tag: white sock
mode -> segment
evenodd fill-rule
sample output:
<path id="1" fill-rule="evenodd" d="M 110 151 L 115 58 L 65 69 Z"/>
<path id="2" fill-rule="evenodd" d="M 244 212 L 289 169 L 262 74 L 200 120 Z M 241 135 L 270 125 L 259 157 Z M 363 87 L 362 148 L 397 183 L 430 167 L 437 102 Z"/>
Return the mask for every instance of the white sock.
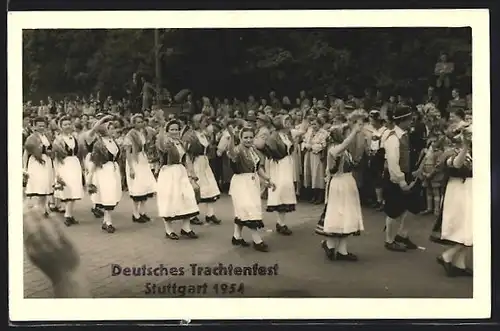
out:
<path id="1" fill-rule="evenodd" d="M 185 219 L 183 220 L 182 221 L 182 230 L 184 230 L 184 231 L 189 233 L 190 232 L 191 232 L 190 224 L 190 220 L 186 219 Z"/>
<path id="2" fill-rule="evenodd" d="M 206 204 L 207 208 L 206 215 L 208 217 L 214 216 L 215 214 L 215 212 L 214 203 L 208 203 Z"/>
<path id="3" fill-rule="evenodd" d="M 459 251 L 457 252 L 455 256 L 456 256 L 454 263 L 453 263 L 457 268 L 464 269 L 466 268 L 466 254 L 467 250 L 466 247 L 461 247 Z"/>
<path id="4" fill-rule="evenodd" d="M 405 212 L 400 216 L 399 221 L 400 225 L 397 233 L 400 237 L 407 238 L 408 236 L 408 230 L 406 226 L 405 225 L 405 221 L 407 214 L 407 212 Z"/>
<path id="5" fill-rule="evenodd" d="M 456 255 L 462 247 L 461 245 L 454 245 L 454 246 L 445 251 L 442 255 L 444 261 L 448 263 L 452 262 Z"/>
<path id="6" fill-rule="evenodd" d="M 137 204 L 137 211 L 140 217 L 142 214 L 141 210 L 144 204 L 144 201 L 139 201 Z"/>
<path id="7" fill-rule="evenodd" d="M 386 225 L 385 234 L 386 240 L 385 238 L 386 243 L 390 243 L 394 242 L 395 236 L 394 229 L 394 225 L 397 224 L 397 220 L 389 217 L 386 217 Z"/>
<path id="8" fill-rule="evenodd" d="M 135 219 L 136 217 L 136 219 L 140 217 L 139 210 L 139 206 L 138 208 L 139 202 L 133 201 L 131 202 L 133 202 L 132 207 L 132 213 L 134 217 Z"/>
<path id="9" fill-rule="evenodd" d="M 233 236 L 234 238 L 240 240 L 238 239 L 242 239 L 242 227 L 240 225 L 236 224 L 234 224 L 234 232 Z"/>
<path id="10" fill-rule="evenodd" d="M 337 250 L 340 254 L 345 255 L 347 255 L 348 254 L 347 249 L 347 237 L 342 237 L 344 238 L 339 238 L 339 244 L 337 248 Z"/>
<path id="11" fill-rule="evenodd" d="M 169 221 L 164 220 L 164 225 L 166 234 L 169 234 L 175 231 L 172 229 L 171 222 Z"/>
<path id="12" fill-rule="evenodd" d="M 287 225 L 285 223 L 285 215 L 287 214 L 283 213 L 278 213 L 277 216 L 277 224 L 279 224 L 281 226 Z"/>
<path id="13" fill-rule="evenodd" d="M 104 214 L 103 219 L 104 224 L 108 225 L 112 225 L 111 212 L 107 210 L 104 210 Z"/>
<path id="14" fill-rule="evenodd" d="M 331 238 L 329 236 L 326 240 L 326 244 L 329 249 L 336 249 L 338 242 L 337 243 L 338 239 L 337 241 L 338 238 Z"/>
<path id="15" fill-rule="evenodd" d="M 64 216 L 67 218 L 72 217 L 72 212 L 74 201 L 67 201 L 65 205 L 65 212 Z"/>
<path id="16" fill-rule="evenodd" d="M 262 240 L 257 230 L 253 229 L 249 230 L 251 231 L 252 238 L 254 243 L 257 244 L 263 243 L 262 242 Z"/>

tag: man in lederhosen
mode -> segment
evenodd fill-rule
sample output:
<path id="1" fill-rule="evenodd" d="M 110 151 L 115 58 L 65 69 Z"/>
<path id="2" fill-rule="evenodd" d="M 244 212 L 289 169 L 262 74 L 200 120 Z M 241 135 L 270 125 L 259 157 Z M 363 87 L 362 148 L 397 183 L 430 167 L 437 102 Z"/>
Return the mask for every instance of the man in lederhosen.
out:
<path id="1" fill-rule="evenodd" d="M 383 179 L 384 211 L 386 215 L 385 242 L 385 248 L 391 251 L 403 252 L 409 249 L 416 249 L 419 247 L 410 240 L 408 234 L 408 230 L 405 224 L 405 220 L 408 211 L 416 213 L 414 193 L 412 191 L 415 181 L 412 182 L 410 159 L 410 152 L 409 139 L 407 131 L 410 127 L 412 122 L 412 112 L 409 106 L 399 106 L 393 114 L 393 119 L 395 125 L 383 143 L 385 152 L 386 166 Z"/>

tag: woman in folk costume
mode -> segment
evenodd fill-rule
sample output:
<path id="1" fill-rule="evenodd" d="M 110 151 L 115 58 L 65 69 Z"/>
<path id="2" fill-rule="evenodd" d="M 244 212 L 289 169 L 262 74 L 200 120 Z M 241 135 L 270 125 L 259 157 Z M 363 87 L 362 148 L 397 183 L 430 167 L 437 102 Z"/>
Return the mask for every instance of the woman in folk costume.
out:
<path id="1" fill-rule="evenodd" d="M 220 185 L 221 189 L 225 192 L 229 189 L 229 185 L 233 174 L 233 172 L 230 165 L 230 161 L 227 155 L 228 141 L 229 143 L 230 136 L 227 128 L 234 125 L 233 121 L 226 121 L 225 125 L 226 129 L 223 130 L 217 143 L 217 155 L 220 159 L 221 169 L 222 175 L 221 173 L 220 180 L 221 178 Z"/>
<path id="2" fill-rule="evenodd" d="M 244 127 L 239 131 L 239 138 L 240 144 L 235 146 L 234 134 L 232 129 L 229 130 L 231 136 L 229 144 L 228 155 L 230 157 L 234 171 L 229 192 L 232 200 L 235 215 L 234 234 L 232 240 L 232 245 L 245 247 L 250 245 L 242 238 L 242 231 L 243 227 L 247 227 L 252 232 L 253 246 L 256 251 L 268 252 L 268 246 L 262 240 L 257 230 L 264 227 L 262 220 L 261 193 L 259 177 L 263 179 L 267 186 L 273 189 L 274 187 L 270 180 L 269 176 L 265 173 L 261 160 L 254 146 L 254 133 L 252 128 Z"/>
<path id="3" fill-rule="evenodd" d="M 147 200 L 153 197 L 156 190 L 156 181 L 153 174 L 145 151 L 146 145 L 146 134 L 144 128 L 144 119 L 142 114 L 136 114 L 131 118 L 131 122 L 134 127 L 128 132 L 124 140 L 124 144 L 126 152 L 126 166 L 125 164 L 127 186 L 131 199 L 133 200 L 132 217 L 132 222 L 144 223 L 150 221 L 150 218 L 141 210 Z"/>
<path id="4" fill-rule="evenodd" d="M 304 171 L 305 169 L 304 177 L 308 177 L 308 184 L 310 184 L 312 192 L 312 203 L 319 204 L 323 203 L 325 199 L 324 195 L 325 185 L 324 175 L 325 173 L 325 150 L 329 134 L 330 133 L 323 128 L 324 122 L 321 118 L 317 117 L 311 120 L 310 126 L 312 129 L 308 131 L 310 135 L 303 146 L 307 151 L 307 156 L 304 161 Z"/>
<path id="5" fill-rule="evenodd" d="M 98 114 L 98 118 L 100 115 L 100 119 L 96 121 L 93 125 L 91 129 L 84 133 L 84 140 L 87 153 L 84 159 L 84 167 L 86 175 L 86 185 L 93 184 L 93 183 L 88 182 L 88 175 L 91 168 L 93 168 L 91 157 L 93 149 L 94 144 L 98 139 L 97 131 L 104 123 L 108 122 L 115 117 L 111 115 Z M 97 205 L 96 199 L 97 195 L 90 195 L 90 198 L 93 205 L 91 211 L 96 218 L 100 218 L 103 217 L 104 213 Z"/>
<path id="6" fill-rule="evenodd" d="M 302 193 L 303 173 L 303 162 L 301 146 L 303 137 L 299 135 L 299 136 L 295 137 L 294 142 L 294 146 L 293 150 L 292 155 L 294 162 L 294 175 L 295 193 L 298 199 Z M 297 129 L 301 127 L 302 120 L 298 118 L 301 117 L 300 109 L 295 108 L 291 110 L 289 114 L 292 118 L 292 126 Z M 300 113 L 300 115 L 296 114 Z"/>
<path id="7" fill-rule="evenodd" d="M 330 178 L 328 188 L 328 198 L 324 220 L 323 234 L 329 237 L 321 243 L 327 257 L 331 260 L 357 261 L 357 256 L 347 251 L 347 237 L 364 230 L 359 193 L 352 172 L 354 164 L 353 159 L 347 148 L 361 130 L 363 124 L 357 121 L 350 130 L 349 136 L 345 137 L 349 128 L 345 126 L 335 129 L 332 135 L 333 144 L 328 151 L 329 176 Z"/>
<path id="8" fill-rule="evenodd" d="M 472 276 L 472 271 L 466 267 L 466 261 L 467 251 L 473 246 L 472 194 L 473 185 L 472 136 L 471 126 L 463 129 L 461 134 L 462 144 L 461 148 L 452 156 L 446 160 L 446 164 L 449 169 L 449 178 L 446 189 L 443 206 L 443 213 L 441 235 L 441 239 L 456 243 L 452 247 L 445 251 L 437 260 L 444 268 L 447 275 L 451 277 L 458 276 Z"/>
<path id="9" fill-rule="evenodd" d="M 59 197 L 65 205 L 65 225 L 70 226 L 79 223 L 73 216 L 74 202 L 83 198 L 84 194 L 82 179 L 82 168 L 79 156 L 79 146 L 76 138 L 73 132 L 71 117 L 65 116 L 60 119 L 59 123 L 62 133 L 54 140 L 54 166 L 56 183 L 59 193 Z"/>
<path id="10" fill-rule="evenodd" d="M 270 127 L 272 122 L 271 118 L 269 116 L 262 114 L 257 115 L 255 134 L 254 137 L 254 145 L 259 156 L 261 160 L 261 164 L 267 172 L 269 168 L 269 160 L 263 152 L 267 139 L 271 136 L 271 131 Z M 265 197 L 267 193 L 267 188 L 264 182 L 261 182 L 261 197 Z"/>
<path id="11" fill-rule="evenodd" d="M 160 161 L 160 168 L 158 176 L 157 195 L 157 201 L 158 215 L 163 218 L 167 238 L 173 240 L 178 240 L 179 237 L 172 228 L 171 223 L 177 220 L 182 220 L 182 224 L 181 235 L 191 239 L 195 239 L 199 237 L 190 229 L 190 219 L 199 215 L 199 210 L 194 189 L 197 180 L 190 157 L 187 153 L 180 138 L 181 126 L 180 122 L 171 119 L 166 125 L 165 129 L 160 131 L 156 143 Z"/>
<path id="12" fill-rule="evenodd" d="M 271 180 L 276 186 L 275 190 L 268 189 L 267 212 L 277 212 L 278 216 L 276 225 L 276 229 L 279 234 L 286 235 L 291 235 L 292 231 L 287 226 L 285 222 L 285 214 L 295 211 L 295 207 L 297 202 L 294 186 L 294 167 L 292 155 L 294 137 L 304 134 L 307 128 L 307 122 L 305 119 L 302 126 L 299 130 L 291 130 L 292 121 L 290 115 L 277 115 L 274 120 L 274 125 L 276 129 L 266 141 L 265 149 L 265 153 L 270 160 L 269 171 Z"/>
<path id="13" fill-rule="evenodd" d="M 193 117 L 193 130 L 184 136 L 184 140 L 186 143 L 186 150 L 192 160 L 194 172 L 198 180 L 200 195 L 199 204 L 206 204 L 206 215 L 205 220 L 207 223 L 220 224 L 221 221 L 215 216 L 215 212 L 214 205 L 220 196 L 220 192 L 212 170 L 211 170 L 207 153 L 209 145 L 209 140 L 203 132 L 207 125 L 205 116 L 198 114 Z M 193 224 L 199 224 L 200 221 L 197 216 L 193 218 Z"/>
<path id="14" fill-rule="evenodd" d="M 98 208 L 104 210 L 102 229 L 109 233 L 114 233 L 116 229 L 113 225 L 111 214 L 121 199 L 122 193 L 120 168 L 118 162 L 120 155 L 120 149 L 115 139 L 111 137 L 110 132 L 114 129 L 114 125 L 111 121 L 100 126 L 96 130 L 98 137 L 93 146 L 89 171 L 88 175 L 89 191 Z"/>
<path id="15" fill-rule="evenodd" d="M 303 156 L 303 183 L 304 197 L 308 202 L 312 202 L 315 198 L 312 193 L 312 174 L 310 158 L 312 153 L 311 148 L 311 141 L 313 137 L 315 132 L 319 128 L 311 125 L 306 132 L 303 137 L 303 141 L 301 145 L 301 149 Z M 308 120 L 311 124 L 315 119 L 315 115 L 308 116 Z"/>
<path id="16" fill-rule="evenodd" d="M 26 139 L 25 146 L 25 150 L 23 154 L 23 165 L 24 169 L 23 176 L 26 180 L 25 196 L 30 197 L 36 197 L 38 200 L 38 205 L 40 209 L 45 211 L 45 215 L 48 216 L 49 210 L 48 202 L 47 198 L 53 194 L 53 186 L 54 180 L 52 160 L 50 156 L 52 152 L 52 145 L 47 137 L 44 133 L 47 125 L 45 118 L 41 117 L 36 117 L 33 122 L 33 133 Z"/>

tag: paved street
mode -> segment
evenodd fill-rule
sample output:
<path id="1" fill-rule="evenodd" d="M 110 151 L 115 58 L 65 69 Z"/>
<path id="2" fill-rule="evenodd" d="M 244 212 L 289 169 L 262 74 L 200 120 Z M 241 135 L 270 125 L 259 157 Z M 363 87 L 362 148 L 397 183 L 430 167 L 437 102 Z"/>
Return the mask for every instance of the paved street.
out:
<path id="1" fill-rule="evenodd" d="M 67 228 L 68 235 L 76 244 L 82 255 L 82 267 L 90 281 L 93 297 L 146 297 L 175 296 L 175 294 L 146 294 L 146 284 L 169 285 L 172 293 L 174 282 L 178 286 L 207 284 L 205 297 L 216 296 L 214 286 L 221 283 L 244 285 L 239 293 L 226 293 L 227 297 L 388 297 L 404 297 L 463 298 L 472 296 L 472 279 L 459 278 L 450 279 L 445 276 L 443 268 L 436 263 L 435 257 L 445 248 L 428 240 L 434 217 L 409 216 L 412 238 L 422 249 L 405 253 L 396 253 L 385 250 L 383 246 L 384 214 L 364 209 L 365 232 L 361 236 L 349 238 L 350 251 L 358 255 L 360 259 L 358 263 L 332 262 L 327 260 L 320 246 L 321 237 L 314 233 L 314 228 L 323 207 L 300 203 L 288 221 L 289 226 L 295 233 L 290 237 L 284 237 L 272 232 L 264 232 L 263 237 L 270 247 L 270 253 L 261 253 L 249 248 L 233 247 L 230 242 L 233 231 L 232 205 L 229 197 L 224 196 L 217 203 L 217 214 L 224 224 L 193 227 L 201 238 L 195 241 L 185 240 L 173 241 L 165 239 L 163 223 L 159 218 L 148 224 L 137 224 L 131 222 L 131 200 L 125 195 L 114 215 L 115 234 L 104 233 L 100 228 L 100 220 L 95 219 L 90 212 L 90 201 L 77 203 L 75 216 L 81 224 Z M 271 276 L 192 276 L 189 265 L 195 263 L 202 266 L 216 266 L 220 264 L 238 266 L 251 266 L 256 263 L 271 267 L 278 263 L 278 275 Z M 24 297 L 51 297 L 52 292 L 49 280 L 24 257 Z M 112 276 L 112 264 L 124 267 L 156 267 L 160 264 L 169 267 L 185 267 L 185 276 Z M 264 213 L 264 224 L 274 229 L 274 214 Z M 155 216 L 155 202 L 151 201 L 147 204 L 148 215 Z M 251 236 L 243 231 L 247 241 L 251 241 Z M 226 287 L 219 284 L 219 293 Z"/>

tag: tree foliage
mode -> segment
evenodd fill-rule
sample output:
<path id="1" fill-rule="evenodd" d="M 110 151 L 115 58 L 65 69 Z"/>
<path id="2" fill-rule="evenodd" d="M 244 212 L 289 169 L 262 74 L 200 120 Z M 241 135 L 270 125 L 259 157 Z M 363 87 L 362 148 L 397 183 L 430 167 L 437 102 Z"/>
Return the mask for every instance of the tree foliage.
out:
<path id="1" fill-rule="evenodd" d="M 163 85 L 174 92 L 184 88 L 190 88 L 200 94 L 223 97 L 228 96 L 245 96 L 250 93 L 265 95 L 272 88 L 283 94 L 295 95 L 299 90 L 304 89 L 317 93 L 333 92 L 337 94 L 353 93 L 359 94 L 365 86 L 411 93 L 413 89 L 421 89 L 431 82 L 435 62 L 443 50 L 450 55 L 456 66 L 456 80 L 466 89 L 470 89 L 471 61 L 471 32 L 469 28 L 359 28 L 350 29 L 161 29 L 159 53 Z M 75 93 L 90 93 L 98 90 L 107 95 L 121 96 L 134 71 L 151 78 L 155 77 L 155 56 L 154 31 L 149 29 L 137 30 L 126 29 L 112 30 L 59 30 L 25 30 L 23 36 L 23 69 L 24 93 L 26 97 Z"/>

